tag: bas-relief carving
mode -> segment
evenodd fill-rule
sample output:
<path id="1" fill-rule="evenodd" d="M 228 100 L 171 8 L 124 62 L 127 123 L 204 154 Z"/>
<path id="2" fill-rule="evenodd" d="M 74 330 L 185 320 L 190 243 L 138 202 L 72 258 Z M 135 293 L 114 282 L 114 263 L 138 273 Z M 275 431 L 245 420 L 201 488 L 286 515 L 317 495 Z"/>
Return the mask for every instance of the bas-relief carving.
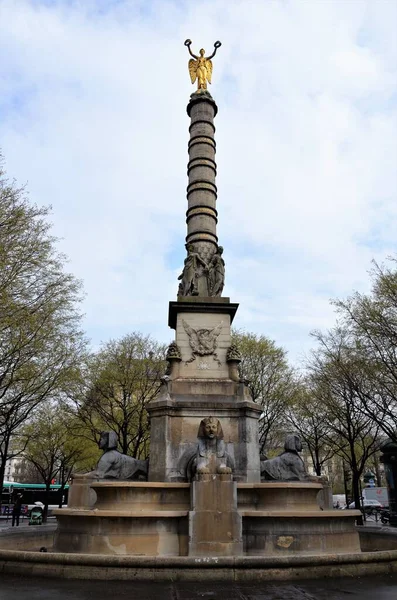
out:
<path id="1" fill-rule="evenodd" d="M 284 448 L 284 452 L 274 458 L 265 460 L 261 460 L 261 479 L 265 481 L 300 481 L 309 480 L 310 478 L 306 471 L 303 461 L 299 455 L 302 450 L 302 445 L 299 436 L 295 434 L 291 434 L 286 437 Z"/>
<path id="2" fill-rule="evenodd" d="M 223 431 L 219 420 L 213 417 L 207 417 L 201 421 L 198 433 L 198 443 L 196 459 L 196 474 L 216 473 L 221 474 L 228 474 L 232 472 L 231 468 L 227 466 L 227 456 L 225 444 L 223 437 Z"/>
<path id="3" fill-rule="evenodd" d="M 223 290 L 225 278 L 225 263 L 222 257 L 223 251 L 222 246 L 219 246 L 208 262 L 203 257 L 199 252 L 195 250 L 193 244 L 189 244 L 187 248 L 188 254 L 187 258 L 185 259 L 183 271 L 178 278 L 180 282 L 178 290 L 178 296 L 204 296 L 217 297 L 221 296 Z"/>
<path id="4" fill-rule="evenodd" d="M 105 431 L 101 433 L 98 445 L 104 452 L 97 465 L 96 469 L 92 472 L 88 474 L 99 479 L 122 480 L 147 480 L 148 468 L 148 460 L 140 460 L 120 453 L 117 449 L 118 442 L 116 433 L 112 431 Z"/>
<path id="5" fill-rule="evenodd" d="M 199 356 L 208 356 L 212 355 L 220 367 L 222 362 L 220 362 L 216 352 L 217 346 L 217 341 L 222 329 L 223 322 L 221 322 L 215 327 L 211 329 L 207 328 L 194 329 L 184 320 L 182 320 L 184 328 L 189 338 L 189 341 L 192 352 L 192 357 L 184 363 L 187 364 L 193 362 Z"/>

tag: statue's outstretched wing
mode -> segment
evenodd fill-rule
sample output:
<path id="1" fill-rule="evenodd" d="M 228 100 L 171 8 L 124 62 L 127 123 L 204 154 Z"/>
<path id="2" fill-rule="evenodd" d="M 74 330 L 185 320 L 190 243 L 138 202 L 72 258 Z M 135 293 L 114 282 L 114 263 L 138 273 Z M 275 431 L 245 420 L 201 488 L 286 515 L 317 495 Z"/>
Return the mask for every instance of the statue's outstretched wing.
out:
<path id="1" fill-rule="evenodd" d="M 184 320 L 182 320 L 183 325 L 185 330 L 189 337 L 193 335 L 195 333 L 192 327 Z"/>
<path id="2" fill-rule="evenodd" d="M 197 331 L 192 328 L 185 320 L 182 320 L 183 325 L 186 332 L 189 338 L 189 340 L 190 346 L 193 352 L 197 352 L 199 348 L 199 341 Z M 189 362 L 190 362 L 195 359 L 193 354 L 193 358 L 188 361 Z"/>
<path id="3" fill-rule="evenodd" d="M 211 340 L 213 341 L 214 345 L 214 347 L 216 347 L 217 341 L 217 339 L 221 332 L 223 324 L 223 322 L 220 322 L 211 332 Z"/>
<path id="4" fill-rule="evenodd" d="M 184 320 L 182 320 L 183 325 L 185 330 L 189 337 L 191 343 L 194 344 L 198 342 L 198 338 L 196 330 L 195 330 Z"/>
<path id="5" fill-rule="evenodd" d="M 197 75 L 198 61 L 194 59 L 190 59 L 188 65 L 189 72 L 192 84 L 195 82 Z"/>
<path id="6" fill-rule="evenodd" d="M 211 83 L 212 74 L 213 66 L 212 61 L 209 59 L 208 58 L 206 62 L 207 74 L 207 78 L 209 83 Z"/>

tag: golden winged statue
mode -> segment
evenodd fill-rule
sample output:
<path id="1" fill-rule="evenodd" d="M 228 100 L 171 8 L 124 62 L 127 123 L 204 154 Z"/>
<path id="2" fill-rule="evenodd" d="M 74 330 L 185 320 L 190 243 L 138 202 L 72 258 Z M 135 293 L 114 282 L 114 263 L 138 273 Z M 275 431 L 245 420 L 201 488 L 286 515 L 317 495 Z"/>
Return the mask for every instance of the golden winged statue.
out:
<path id="1" fill-rule="evenodd" d="M 197 90 L 207 90 L 207 81 L 211 83 L 213 65 L 211 59 L 215 56 L 217 49 L 221 46 L 221 42 L 218 41 L 214 43 L 214 52 L 209 57 L 205 57 L 205 49 L 200 49 L 199 56 L 193 54 L 190 47 L 192 43 L 188 38 L 183 44 L 188 48 L 189 53 L 193 58 L 189 60 L 188 66 L 192 84 L 197 80 Z"/>

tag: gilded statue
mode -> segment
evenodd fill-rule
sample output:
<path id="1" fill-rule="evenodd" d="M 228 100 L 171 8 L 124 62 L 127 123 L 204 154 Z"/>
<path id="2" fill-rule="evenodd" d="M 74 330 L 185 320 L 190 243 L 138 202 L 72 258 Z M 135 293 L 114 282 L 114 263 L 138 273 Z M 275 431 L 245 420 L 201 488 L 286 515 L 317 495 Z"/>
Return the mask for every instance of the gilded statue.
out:
<path id="1" fill-rule="evenodd" d="M 212 73 L 213 67 L 211 59 L 215 56 L 217 49 L 221 46 L 221 42 L 217 41 L 214 44 L 214 52 L 209 57 L 205 57 L 205 50 L 200 48 L 199 56 L 193 54 L 190 47 L 192 43 L 188 38 L 183 44 L 188 48 L 189 53 L 193 58 L 189 60 L 188 66 L 192 84 L 194 84 L 197 78 L 197 90 L 207 90 L 207 82 L 211 83 Z"/>

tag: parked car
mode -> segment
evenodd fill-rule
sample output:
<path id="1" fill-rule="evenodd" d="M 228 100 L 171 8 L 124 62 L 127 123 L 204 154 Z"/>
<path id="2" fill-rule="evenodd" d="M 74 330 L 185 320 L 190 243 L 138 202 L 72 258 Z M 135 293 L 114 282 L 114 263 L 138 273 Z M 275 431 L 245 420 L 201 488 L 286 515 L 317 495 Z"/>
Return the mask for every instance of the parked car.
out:
<path id="1" fill-rule="evenodd" d="M 383 509 L 384 507 L 379 501 L 375 500 L 367 499 L 363 499 L 362 503 L 364 508 L 365 512 L 373 512 L 374 510 L 379 511 Z M 349 504 L 348 508 L 350 509 L 354 509 L 355 505 L 354 501 Z"/>

